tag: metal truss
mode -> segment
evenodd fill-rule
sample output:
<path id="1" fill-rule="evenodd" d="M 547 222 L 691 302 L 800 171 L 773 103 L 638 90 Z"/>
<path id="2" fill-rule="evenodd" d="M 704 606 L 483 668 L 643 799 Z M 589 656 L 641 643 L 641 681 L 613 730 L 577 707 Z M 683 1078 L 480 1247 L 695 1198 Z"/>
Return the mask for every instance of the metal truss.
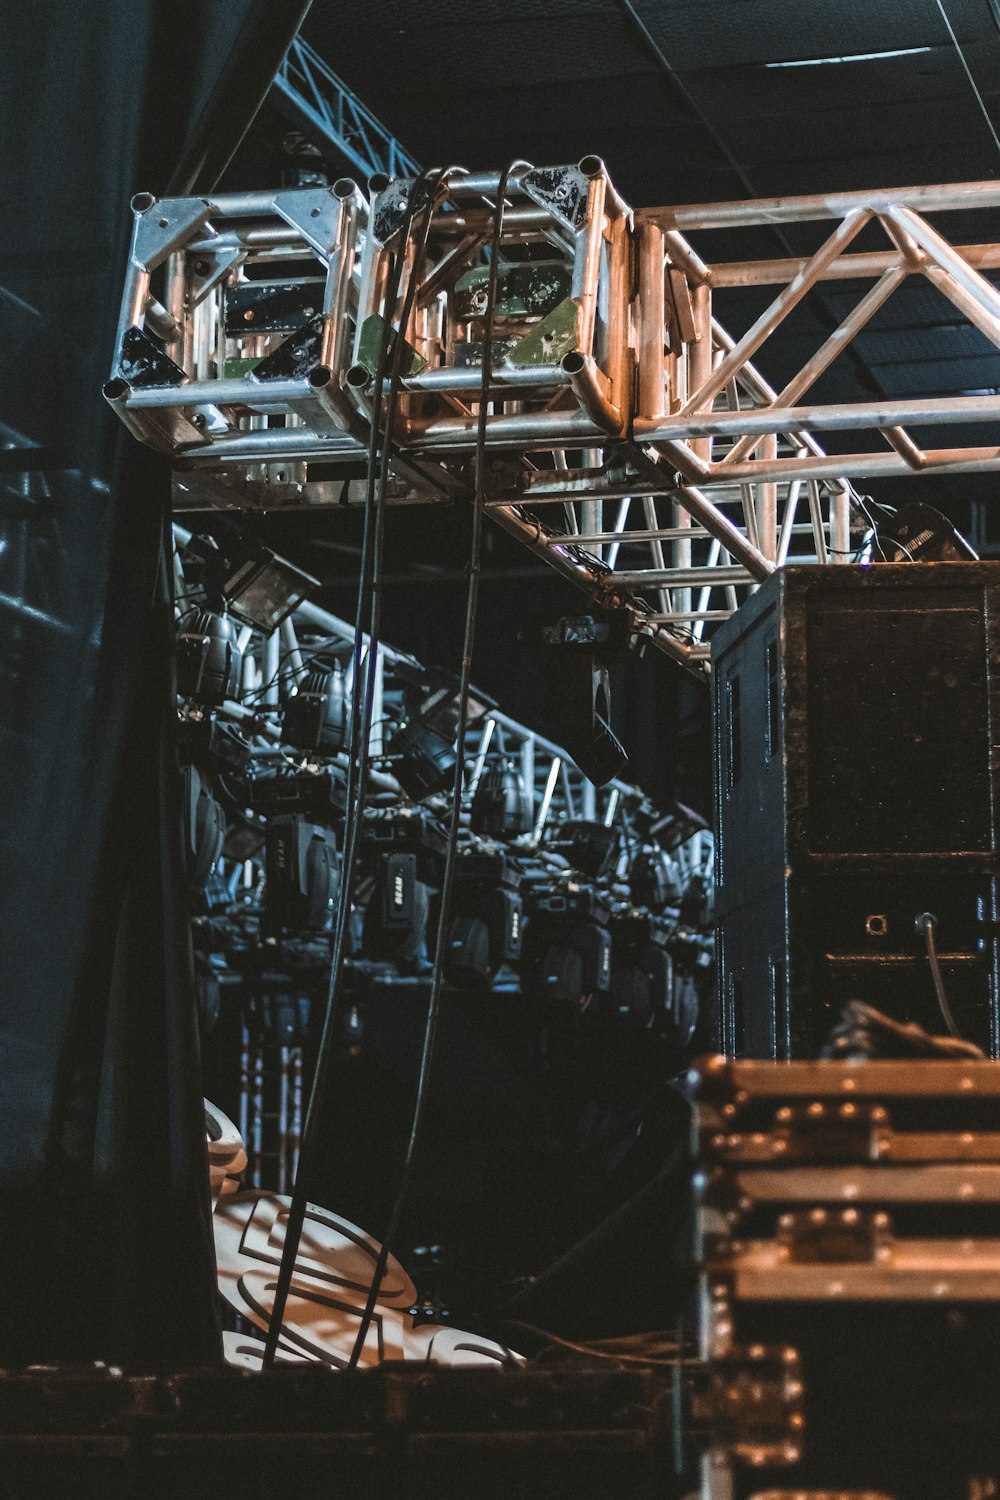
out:
<path id="1" fill-rule="evenodd" d="M 418 175 L 420 168 L 387 128 L 372 113 L 314 49 L 300 35 L 293 41 L 272 85 L 294 108 L 307 124 L 334 147 L 365 179 L 379 173 L 392 177 Z"/>
<path id="2" fill-rule="evenodd" d="M 965 211 L 1000 207 L 999 182 L 642 210 L 634 215 L 617 194 L 600 159 L 588 157 L 574 167 L 514 167 L 506 182 L 486 438 L 490 516 L 602 606 L 626 609 L 635 631 L 688 668 L 706 667 L 711 633 L 768 574 L 787 563 L 839 564 L 862 555 L 870 525 L 854 481 L 1000 469 L 1000 446 L 934 446 L 934 433 L 1000 421 L 1000 398 L 992 394 L 806 405 L 808 393 L 911 277 L 920 277 L 993 346 L 1000 346 L 1000 293 L 984 273 L 1000 266 L 1000 244 L 953 244 L 936 221 Z M 106 394 L 137 434 L 175 453 L 184 489 L 228 485 L 229 503 L 350 500 L 358 487 L 329 477 L 356 465 L 372 426 L 386 422 L 372 400 L 376 355 L 386 317 L 397 325 L 403 299 L 386 307 L 389 257 L 402 255 L 416 284 L 391 433 L 394 501 L 468 496 L 481 397 L 485 301 L 500 174 L 457 172 L 441 189 L 424 241 L 407 219 L 408 179 L 377 185 L 371 199 L 345 181 L 328 190 L 160 204 L 141 196 L 123 312 L 118 366 Z M 812 289 L 832 280 L 855 299 L 840 323 L 776 391 L 755 363 Z M 729 291 L 773 286 L 771 303 L 744 327 L 728 330 L 717 314 Z M 793 223 L 815 248 L 798 258 L 759 258 L 760 230 Z M 703 236 L 748 234 L 755 259 L 704 259 Z M 842 433 L 862 451 L 827 452 Z M 291 251 L 302 256 L 301 274 L 281 267 Z M 139 352 L 131 364 L 121 358 L 128 338 Z M 164 308 L 152 292 L 162 275 Z M 162 374 L 154 344 L 168 356 Z"/>

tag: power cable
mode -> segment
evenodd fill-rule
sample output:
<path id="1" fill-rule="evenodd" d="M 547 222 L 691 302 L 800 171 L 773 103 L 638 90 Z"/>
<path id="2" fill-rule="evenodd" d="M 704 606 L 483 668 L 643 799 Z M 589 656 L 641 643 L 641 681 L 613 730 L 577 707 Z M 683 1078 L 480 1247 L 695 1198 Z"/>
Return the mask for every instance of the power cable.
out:
<path id="1" fill-rule="evenodd" d="M 924 912 L 917 916 L 915 924 L 917 933 L 924 935 L 928 961 L 931 971 L 938 1007 L 947 1030 L 951 1037 L 957 1040 L 962 1040 L 948 1001 L 936 946 L 935 933 L 938 919 L 931 912 Z"/>
<path id="2" fill-rule="evenodd" d="M 977 103 L 991 136 L 994 145 L 1000 154 L 1000 138 L 989 114 L 983 97 L 978 87 L 944 6 L 943 0 L 936 0 L 937 7 L 962 66 Z"/>
<path id="3" fill-rule="evenodd" d="M 351 696 L 350 740 L 352 749 L 348 770 L 342 878 L 334 935 L 326 1006 L 303 1131 L 299 1158 L 262 1362 L 264 1368 L 273 1367 L 305 1218 L 305 1212 L 319 1147 L 319 1124 L 336 1034 L 351 903 L 364 809 L 370 734 L 378 662 L 379 590 L 391 430 L 399 387 L 402 348 L 416 292 L 416 260 L 408 285 L 397 338 L 392 341 L 393 317 L 406 255 L 400 253 L 392 262 L 386 290 L 385 311 L 374 379 L 372 417 L 369 441 L 362 556 L 355 617 L 354 690 Z M 421 240 L 425 246 L 438 190 L 453 168 L 415 178 L 409 192 L 400 236 L 405 248 L 421 195 L 427 194 Z M 392 356 L 381 463 L 379 459 L 379 415 L 391 348 Z M 369 612 L 368 659 L 363 693 L 358 691 L 363 660 L 366 604 Z"/>
<path id="4" fill-rule="evenodd" d="M 474 489 L 469 572 L 459 694 L 457 738 L 448 838 L 442 883 L 434 960 L 414 1110 L 399 1183 L 347 1369 L 355 1370 L 365 1345 L 393 1243 L 409 1197 L 426 1106 L 440 1013 L 463 794 L 472 661 L 478 605 L 485 492 L 486 435 L 492 368 L 492 352 L 505 195 L 511 173 L 526 163 L 512 162 L 501 175 L 498 185 L 490 250 L 490 269 L 485 317 L 474 473 Z"/>

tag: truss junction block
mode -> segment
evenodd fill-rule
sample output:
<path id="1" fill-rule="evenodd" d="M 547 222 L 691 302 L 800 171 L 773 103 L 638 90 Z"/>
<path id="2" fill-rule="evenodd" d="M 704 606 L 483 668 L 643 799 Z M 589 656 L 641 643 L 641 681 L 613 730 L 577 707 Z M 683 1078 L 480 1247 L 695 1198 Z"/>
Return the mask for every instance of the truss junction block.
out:
<path id="1" fill-rule="evenodd" d="M 1000 207 L 1000 181 L 631 211 L 596 156 L 573 165 L 511 168 L 504 191 L 485 436 L 488 464 L 487 508 L 493 519 L 587 592 L 596 605 L 629 609 L 635 631 L 688 667 L 705 669 L 712 630 L 769 574 L 787 562 L 834 564 L 865 558 L 869 520 L 853 483 L 873 477 L 976 472 L 1000 468 L 1000 397 L 990 394 L 808 405 L 809 392 L 910 277 L 921 276 L 988 345 L 1000 346 L 1000 293 L 985 273 L 1000 266 L 1000 243 L 955 244 L 943 232 L 958 213 Z M 361 499 L 370 441 L 390 446 L 390 502 L 469 502 L 477 443 L 494 232 L 502 174 L 456 170 L 427 177 L 433 200 L 409 177 L 373 178 L 365 191 L 346 178 L 327 188 L 161 201 L 139 194 L 108 401 L 136 436 L 174 458 L 178 507 L 311 505 Z M 814 288 L 832 280 L 850 292 L 852 306 L 778 391 L 753 362 Z M 715 230 L 726 230 L 727 245 L 775 224 L 812 225 L 812 251 L 799 257 L 713 261 L 701 253 Z M 715 310 L 731 288 L 773 287 L 772 301 L 740 331 L 727 331 Z M 385 320 L 404 345 L 389 429 L 386 392 L 376 398 Z M 934 446 L 940 430 L 983 430 L 983 446 Z M 843 433 L 864 451 L 830 454 L 826 435 Z"/>

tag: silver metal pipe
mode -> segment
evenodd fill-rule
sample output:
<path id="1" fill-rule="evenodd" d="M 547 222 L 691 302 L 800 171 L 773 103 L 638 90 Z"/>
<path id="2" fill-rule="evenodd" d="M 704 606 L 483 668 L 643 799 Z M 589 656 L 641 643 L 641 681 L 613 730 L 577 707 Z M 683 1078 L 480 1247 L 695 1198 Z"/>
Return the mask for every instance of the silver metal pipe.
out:
<path id="1" fill-rule="evenodd" d="M 677 500 L 706 527 L 710 534 L 717 538 L 737 562 L 743 565 L 760 582 L 774 570 L 774 563 L 738 529 L 728 517 L 718 509 L 714 503 L 696 487 L 685 486 L 674 492 Z"/>
<path id="2" fill-rule="evenodd" d="M 651 442 L 708 435 L 727 436 L 778 434 L 798 434 L 802 428 L 813 431 L 860 430 L 906 424 L 917 426 L 1000 421 L 1000 398 L 993 396 L 967 396 L 961 397 L 909 398 L 887 401 L 809 406 L 787 406 L 681 415 L 666 418 L 643 432 L 643 440 Z M 723 460 L 713 466 L 713 476 L 728 477 L 747 471 L 747 466 Z M 844 455 L 842 461 L 849 465 L 853 455 Z"/>
<path id="3" fill-rule="evenodd" d="M 745 364 L 819 279 L 824 268 L 841 253 L 873 217 L 869 210 L 859 208 L 851 211 L 809 260 L 801 272 L 789 282 L 713 370 L 708 379 L 687 399 L 683 412 L 703 410 Z"/>
<path id="4" fill-rule="evenodd" d="M 616 581 L 625 586 L 634 587 L 720 586 L 725 584 L 744 585 L 753 582 L 756 576 L 741 566 L 716 566 L 707 567 L 694 566 L 687 568 L 656 568 L 629 570 L 620 570 L 616 575 Z"/>
<path id="5" fill-rule="evenodd" d="M 279 668 L 281 656 L 281 644 L 278 631 L 273 632 L 264 638 L 263 649 L 263 683 L 261 693 L 261 702 L 267 708 L 277 708 L 279 701 Z"/>
<path id="6" fill-rule="evenodd" d="M 539 809 L 533 832 L 533 841 L 537 843 L 544 829 L 555 788 L 561 770 L 562 762 L 561 756 L 557 755 L 553 757 Z"/>
<path id="7" fill-rule="evenodd" d="M 711 282 L 711 269 L 697 254 L 691 246 L 674 230 L 665 227 L 664 232 L 665 247 L 672 263 L 684 272 L 693 287 Z M 643 228 L 647 221 L 640 219 L 640 224 Z"/>
<path id="8" fill-rule="evenodd" d="M 993 314 L 985 310 L 978 299 L 974 297 L 958 284 L 948 271 L 936 264 L 928 264 L 924 269 L 924 274 L 961 313 L 995 345 L 1000 345 L 997 322 Z"/>
<path id="9" fill-rule="evenodd" d="M 717 262 L 708 267 L 712 286 L 718 289 L 738 287 L 780 285 L 793 279 L 806 265 L 806 257 L 792 257 L 749 261 Z M 845 255 L 832 262 L 823 273 L 821 280 L 859 280 L 876 279 L 898 263 L 898 255 L 892 250 L 877 252 L 857 252 Z M 1000 268 L 1000 244 L 963 244 L 953 247 L 966 263 L 980 270 Z"/>
<path id="10" fill-rule="evenodd" d="M 340 458 L 358 459 L 365 457 L 366 447 L 347 433 L 317 434 L 307 429 L 289 429 L 285 428 L 232 433 L 199 446 L 183 444 L 177 452 L 176 467 L 180 470 L 197 467 L 216 467 L 223 463 L 252 462 L 296 459 L 302 461 L 330 461 Z M 128 426 L 129 414 L 122 416 Z"/>
<path id="11" fill-rule="evenodd" d="M 562 360 L 562 368 L 582 408 L 596 426 L 606 433 L 619 434 L 624 430 L 625 417 L 621 409 L 614 405 L 608 381 L 599 369 L 593 357 L 578 351 L 569 353 Z"/>
<path id="12" fill-rule="evenodd" d="M 984 277 L 967 263 L 948 241 L 920 216 L 911 209 L 897 204 L 889 210 L 889 217 L 915 240 L 928 257 L 949 274 L 960 288 L 975 301 L 996 325 L 997 331 L 995 342 L 1000 341 L 1000 292 Z"/>
<path id="13" fill-rule="evenodd" d="M 898 204 L 928 213 L 947 212 L 1000 206 L 1000 180 L 980 180 L 965 183 L 869 190 L 645 208 L 636 212 L 637 221 L 657 223 L 668 229 L 689 230 L 802 222 L 820 219 L 837 219 L 859 210 L 883 214 Z"/>
<path id="14" fill-rule="evenodd" d="M 463 367 L 442 366 L 425 370 L 402 378 L 399 385 L 404 391 L 433 392 L 468 392 L 478 396 L 482 386 L 482 370 L 477 366 Z M 571 382 L 559 364 L 522 368 L 500 364 L 492 368 L 490 389 L 502 391 L 505 395 L 518 388 L 529 389 L 540 387 L 564 388 Z"/>
<path id="15" fill-rule="evenodd" d="M 842 353 L 845 348 L 896 290 L 909 273 L 908 268 L 897 264 L 886 271 L 880 280 L 862 299 L 775 398 L 773 405 L 778 408 L 792 405 Z M 750 435 L 740 439 L 721 461 L 721 467 L 740 461 L 754 451 L 760 441 Z"/>
<path id="16" fill-rule="evenodd" d="M 519 450 L 543 449 L 551 447 L 578 446 L 606 438 L 607 433 L 582 411 L 555 411 L 490 418 L 487 435 L 488 446 Z M 409 446 L 416 453 L 441 450 L 466 452 L 475 448 L 477 440 L 476 418 L 436 418 L 422 426 L 418 423 L 411 424 Z"/>
<path id="17" fill-rule="evenodd" d="M 935 450 L 923 450 L 924 465 L 916 472 L 897 453 L 874 453 L 827 455 L 806 455 L 776 460 L 766 465 L 757 460 L 737 466 L 730 477 L 752 480 L 770 477 L 779 480 L 818 479 L 831 486 L 846 485 L 845 475 L 855 479 L 918 474 L 988 472 L 1000 469 L 1000 447 L 984 447 Z"/>
<path id="18" fill-rule="evenodd" d="M 664 355 L 665 304 L 665 257 L 663 232 L 655 224 L 642 225 L 638 243 L 639 277 L 639 324 L 638 381 L 639 411 L 644 417 L 655 420 L 663 415 L 665 398 Z"/>

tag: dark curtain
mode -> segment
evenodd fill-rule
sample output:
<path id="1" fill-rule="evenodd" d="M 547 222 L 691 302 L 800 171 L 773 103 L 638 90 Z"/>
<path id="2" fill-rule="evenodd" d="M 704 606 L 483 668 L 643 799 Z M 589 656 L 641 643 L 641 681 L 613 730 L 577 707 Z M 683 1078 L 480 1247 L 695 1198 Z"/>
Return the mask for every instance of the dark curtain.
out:
<path id="1" fill-rule="evenodd" d="M 168 465 L 117 430 L 100 394 L 110 366 L 130 224 L 129 199 L 137 190 L 179 194 L 212 188 L 258 106 L 306 7 L 302 0 L 46 0 L 7 11 L 0 65 L 0 743 L 0 1287 L 0 1364 L 103 1357 L 137 1365 L 208 1360 L 219 1354 L 195 1005 L 182 841 L 173 688 Z"/>

